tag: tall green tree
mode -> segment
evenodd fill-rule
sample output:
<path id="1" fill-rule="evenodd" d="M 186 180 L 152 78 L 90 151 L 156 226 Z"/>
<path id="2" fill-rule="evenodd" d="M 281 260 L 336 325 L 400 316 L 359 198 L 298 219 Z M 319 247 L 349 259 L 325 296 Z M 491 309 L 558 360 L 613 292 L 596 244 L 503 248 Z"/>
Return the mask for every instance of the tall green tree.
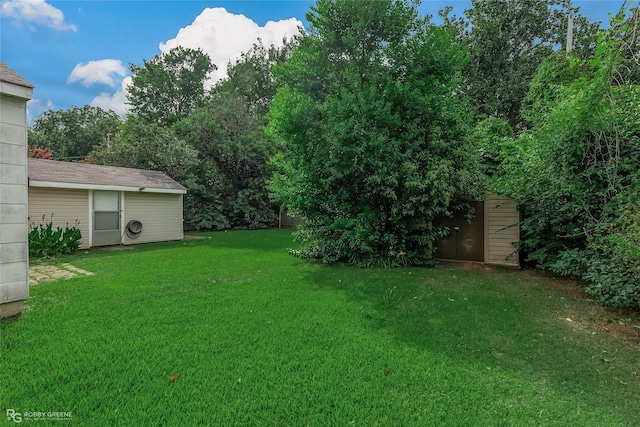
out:
<path id="1" fill-rule="evenodd" d="M 194 210 L 188 218 L 192 227 L 199 230 L 262 228 L 272 225 L 277 222 L 275 207 L 268 198 L 267 181 L 273 172 L 267 161 L 276 153 L 276 146 L 264 131 L 263 117 L 249 104 L 241 93 L 229 91 L 211 94 L 209 105 L 197 109 L 196 113 L 175 125 L 176 133 L 199 152 L 198 181 L 200 185 L 194 189 Z"/>
<path id="2" fill-rule="evenodd" d="M 146 121 L 159 123 L 168 126 L 193 113 L 198 105 L 202 105 L 206 95 L 205 82 L 210 72 L 216 69 L 207 55 L 200 49 L 195 50 L 178 46 L 167 53 L 156 56 L 151 61 L 143 60 L 143 66 L 131 64 L 130 69 L 133 74 L 132 83 L 129 88 L 128 102 L 131 107 L 130 111 L 134 115 Z"/>
<path id="3" fill-rule="evenodd" d="M 276 86 L 270 68 L 285 62 L 291 55 L 296 43 L 295 39 L 285 40 L 280 48 L 273 46 L 265 47 L 260 39 L 249 51 L 242 54 L 240 58 L 233 64 L 229 64 L 227 77 L 212 88 L 212 92 L 219 94 L 232 92 L 241 97 L 251 114 L 266 118 L 270 103 L 276 94 Z"/>
<path id="4" fill-rule="evenodd" d="M 161 171 L 187 187 L 193 186 L 193 177 L 194 171 L 198 164 L 197 152 L 185 142 L 177 137 L 171 130 L 154 123 L 130 117 L 119 128 L 109 142 L 95 148 L 90 155 L 92 163 L 115 166 L 154 170 Z"/>
<path id="5" fill-rule="evenodd" d="M 273 170 L 267 161 L 275 154 L 277 147 L 264 131 L 268 106 L 275 94 L 275 84 L 269 70 L 272 66 L 285 60 L 290 54 L 293 45 L 291 41 L 285 41 L 283 48 L 266 47 L 259 41 L 233 64 L 229 64 L 227 77 L 211 89 L 206 101 L 191 115 L 175 124 L 172 128 L 193 147 L 197 150 L 200 161 L 197 171 L 197 184 L 191 191 L 189 203 L 185 204 L 185 222 L 189 228 L 201 230 L 261 228 L 275 224 L 277 207 L 270 201 L 266 186 Z"/>
<path id="6" fill-rule="evenodd" d="M 74 160 L 83 159 L 94 148 L 107 141 L 116 131 L 121 122 L 120 118 L 115 112 L 101 109 L 102 108 L 87 105 L 83 107 L 74 106 L 68 110 L 48 110 L 34 118 L 32 126 L 28 130 L 28 137 L 30 145 L 49 149 L 55 160 Z"/>
<path id="7" fill-rule="evenodd" d="M 493 117 L 506 120 L 517 133 L 529 125 L 521 113 L 521 104 L 528 91 L 529 85 L 542 61 L 556 49 L 565 49 L 569 12 L 571 5 L 569 0 L 472 0 L 472 7 L 464 12 L 464 18 L 448 16 L 452 8 L 445 9 L 441 14 L 445 21 L 444 26 L 453 30 L 459 40 L 466 44 L 469 56 L 469 61 L 463 72 L 466 90 L 480 119 Z M 573 51 L 578 57 L 585 58 L 592 54 L 595 48 L 599 23 L 592 23 L 584 16 L 579 13 L 579 8 L 573 8 L 575 14 Z"/>
<path id="8" fill-rule="evenodd" d="M 376 264 L 384 266 L 418 263 L 437 234 L 426 227 L 428 221 L 438 214 L 451 212 L 453 200 L 463 195 L 479 196 L 483 187 L 478 162 L 467 138 L 470 120 L 467 105 L 459 96 L 459 76 L 465 60 L 464 51 L 443 31 L 418 16 L 415 2 L 390 0 L 357 2 L 337 0 L 318 0 L 306 17 L 310 24 L 309 35 L 300 39 L 298 47 L 289 61 L 275 71 L 280 85 L 270 112 L 270 134 L 288 149 L 277 161 L 279 169 L 272 182 L 273 195 L 287 207 L 306 218 L 297 236 L 304 245 L 299 255 L 320 258 L 325 262 L 345 261 L 364 266 Z"/>

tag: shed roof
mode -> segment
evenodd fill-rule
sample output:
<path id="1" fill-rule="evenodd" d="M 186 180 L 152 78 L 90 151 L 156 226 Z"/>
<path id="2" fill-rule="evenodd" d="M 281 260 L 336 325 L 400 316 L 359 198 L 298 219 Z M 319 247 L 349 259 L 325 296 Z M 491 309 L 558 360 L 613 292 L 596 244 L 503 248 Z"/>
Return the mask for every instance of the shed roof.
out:
<path id="1" fill-rule="evenodd" d="M 28 163 L 29 186 L 40 187 L 75 188 L 105 190 L 158 192 L 186 194 L 186 188 L 162 172 L 157 171 L 78 163 L 63 162 L 51 160 L 33 159 L 29 158 Z"/>
<path id="2" fill-rule="evenodd" d="M 34 86 L 30 83 L 8 66 L 4 62 L 0 61 L 0 81 L 10 83 L 28 88 L 34 88 Z"/>

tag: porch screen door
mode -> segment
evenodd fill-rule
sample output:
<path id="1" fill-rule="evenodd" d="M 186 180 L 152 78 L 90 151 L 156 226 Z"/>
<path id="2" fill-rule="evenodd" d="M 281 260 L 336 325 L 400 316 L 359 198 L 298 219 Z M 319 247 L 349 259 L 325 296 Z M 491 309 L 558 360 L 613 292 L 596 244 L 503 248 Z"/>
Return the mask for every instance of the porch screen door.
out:
<path id="1" fill-rule="evenodd" d="M 93 246 L 97 246 L 116 245 L 121 243 L 120 216 L 120 199 L 119 192 L 115 191 L 93 191 Z"/>

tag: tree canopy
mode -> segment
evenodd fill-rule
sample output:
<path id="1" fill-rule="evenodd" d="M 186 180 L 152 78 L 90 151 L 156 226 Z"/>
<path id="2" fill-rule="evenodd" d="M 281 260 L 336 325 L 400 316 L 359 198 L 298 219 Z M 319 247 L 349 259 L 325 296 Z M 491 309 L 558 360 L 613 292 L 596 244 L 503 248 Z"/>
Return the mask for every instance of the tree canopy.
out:
<path id="1" fill-rule="evenodd" d="M 174 134 L 170 129 L 164 128 L 157 123 L 140 120 L 131 117 L 121 125 L 118 131 L 110 141 L 96 148 L 91 154 L 92 163 L 161 171 L 185 185 L 189 184 L 194 170 L 197 164 L 197 152 Z"/>
<path id="2" fill-rule="evenodd" d="M 556 49 L 564 49 L 566 45 L 568 18 L 568 11 L 572 8 L 569 0 L 472 0 L 472 7 L 464 12 L 464 18 L 450 17 L 451 7 L 441 12 L 447 27 L 452 28 L 457 35 L 458 40 L 465 43 L 469 54 L 469 62 L 463 71 L 466 90 L 480 119 L 494 117 L 506 120 L 517 133 L 528 125 L 521 114 L 521 104 L 528 91 L 529 85 L 542 61 Z M 592 23 L 579 12 L 579 8 L 575 8 L 573 50 L 575 55 L 586 59 L 594 50 L 600 23 Z"/>
<path id="3" fill-rule="evenodd" d="M 190 213 L 188 221 L 197 229 L 256 228 L 261 228 L 274 224 L 277 220 L 275 209 L 269 199 L 265 183 L 272 173 L 268 163 L 269 158 L 275 154 L 275 146 L 264 132 L 263 116 L 257 113 L 240 93 L 232 92 L 223 92 L 212 95 L 208 104 L 198 109 L 194 115 L 178 123 L 174 128 L 176 133 L 196 149 L 199 154 L 198 185 L 193 190 L 196 206 Z"/>
<path id="4" fill-rule="evenodd" d="M 33 119 L 33 124 L 29 127 L 28 139 L 30 145 L 48 149 L 52 154 L 54 159 L 63 160 L 82 159 L 89 154 L 92 149 L 107 141 L 110 135 L 114 135 L 121 122 L 120 118 L 114 111 L 107 111 L 97 107 L 87 105 L 82 107 L 73 106 L 70 110 L 48 110 Z"/>
<path id="5" fill-rule="evenodd" d="M 272 66 L 284 63 L 290 56 L 296 45 L 295 40 L 284 39 L 282 47 L 278 48 L 274 46 L 265 47 L 260 39 L 250 50 L 242 54 L 238 60 L 229 64 L 226 78 L 212 88 L 212 93 L 220 95 L 234 93 L 242 98 L 243 103 L 247 106 L 250 114 L 266 118 L 270 103 L 276 92 L 276 86 L 271 71 Z"/>
<path id="6" fill-rule="evenodd" d="M 346 261 L 360 265 L 393 265 L 418 263 L 436 234 L 425 226 L 437 214 L 450 212 L 450 203 L 462 195 L 479 196 L 483 189 L 477 159 L 467 137 L 470 118 L 465 100 L 459 96 L 459 75 L 465 60 L 464 50 L 452 41 L 445 31 L 418 17 L 415 2 L 389 0 L 362 2 L 319 0 L 306 17 L 310 24 L 309 35 L 301 38 L 290 60 L 275 71 L 280 85 L 270 112 L 270 134 L 288 148 L 278 161 L 279 171 L 272 183 L 272 192 L 284 205 L 306 218 L 297 236 L 306 245 L 299 255 L 320 258 L 325 262 Z"/>
<path id="7" fill-rule="evenodd" d="M 205 82 L 210 72 L 216 69 L 207 55 L 199 49 L 195 50 L 182 47 L 177 47 L 167 53 L 155 56 L 151 61 L 143 60 L 143 66 L 131 64 L 129 70 L 133 73 L 132 83 L 129 87 L 128 102 L 131 106 L 131 113 L 136 116 L 148 121 L 170 126 L 170 125 L 194 112 L 197 106 L 201 105 L 205 96 Z"/>
<path id="8" fill-rule="evenodd" d="M 185 222 L 189 228 L 201 230 L 236 228 L 263 228 L 277 223 L 277 206 L 270 201 L 266 185 L 273 172 L 269 160 L 278 150 L 272 139 L 267 136 L 264 130 L 268 106 L 275 94 L 275 85 L 270 72 L 271 66 L 285 61 L 292 49 L 292 42 L 285 42 L 283 48 L 265 47 L 260 41 L 228 68 L 228 76 L 211 89 L 202 103 L 190 116 L 180 120 L 173 127 L 173 131 L 198 152 L 199 164 L 196 175 L 196 180 L 185 206 Z"/>
<path id="9" fill-rule="evenodd" d="M 208 57 L 200 51 L 178 48 L 144 63 L 142 67 L 131 66 L 134 74 L 129 101 L 134 107 L 110 144 L 103 144 L 91 154 L 96 163 L 162 170 L 187 187 L 184 205 L 184 225 L 189 230 L 206 230 L 263 228 L 277 223 L 277 207 L 269 199 L 266 183 L 273 171 L 268 159 L 276 153 L 276 146 L 264 131 L 267 107 L 276 92 L 270 71 L 272 65 L 286 60 L 293 46 L 292 42 L 286 42 L 282 48 L 264 47 L 260 42 L 229 66 L 228 76 L 209 90 L 204 87 L 207 73 L 213 69 Z"/>

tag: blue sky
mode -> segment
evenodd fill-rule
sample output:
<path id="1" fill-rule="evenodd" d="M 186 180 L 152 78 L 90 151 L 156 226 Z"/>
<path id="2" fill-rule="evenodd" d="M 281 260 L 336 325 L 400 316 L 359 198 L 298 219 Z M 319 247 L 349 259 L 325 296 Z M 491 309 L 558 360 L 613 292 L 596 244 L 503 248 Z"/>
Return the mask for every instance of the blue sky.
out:
<path id="1" fill-rule="evenodd" d="M 81 106 L 89 104 L 112 109 L 122 114 L 125 110 L 126 85 L 130 79 L 129 63 L 139 64 L 177 45 L 202 48 L 210 55 L 220 70 L 212 81 L 223 76 L 227 62 L 247 50 L 259 36 L 266 42 L 281 40 L 283 35 L 292 35 L 299 24 L 307 25 L 304 16 L 313 0 L 272 1 L 268 0 L 242 1 L 156 0 L 121 1 L 109 0 L 61 1 L 31 0 L 2 0 L 0 11 L 0 59 L 36 86 L 33 99 L 28 106 L 29 120 L 48 109 L 67 109 L 74 105 Z M 618 12 L 623 0 L 597 1 L 573 1 L 573 4 L 581 7 L 581 11 L 593 20 L 607 21 L 607 12 Z M 458 15 L 472 3 L 460 0 L 440 1 L 424 0 L 420 8 L 421 13 L 437 16 L 437 11 L 450 4 Z"/>

